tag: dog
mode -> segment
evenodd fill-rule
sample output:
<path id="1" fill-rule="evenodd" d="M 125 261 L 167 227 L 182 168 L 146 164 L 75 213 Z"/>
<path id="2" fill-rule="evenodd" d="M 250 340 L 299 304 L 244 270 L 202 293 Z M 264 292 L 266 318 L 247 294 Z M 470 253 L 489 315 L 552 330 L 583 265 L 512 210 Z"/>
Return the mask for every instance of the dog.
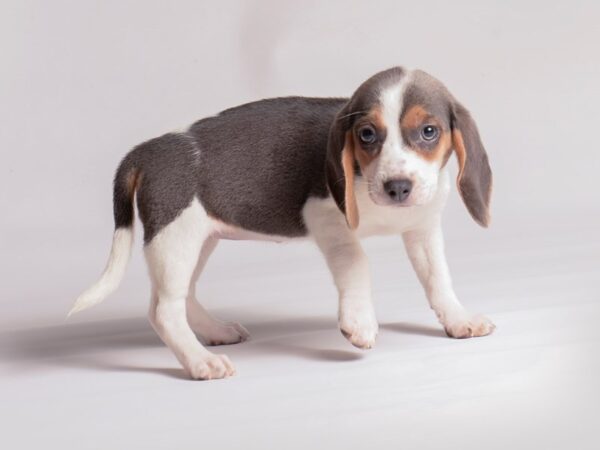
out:
<path id="1" fill-rule="evenodd" d="M 197 121 L 184 132 L 166 134 L 136 146 L 122 160 L 114 178 L 114 236 L 108 264 L 99 281 L 79 296 L 69 315 L 99 303 L 117 288 L 124 274 L 133 243 L 134 202 L 144 229 L 144 251 L 152 284 L 149 321 L 192 379 L 217 379 L 232 376 L 236 370 L 227 356 L 209 352 L 198 339 L 206 345 L 235 344 L 250 337 L 243 325 L 222 322 L 211 316 L 196 300 L 195 283 L 220 239 L 282 241 L 311 237 L 323 253 L 339 294 L 339 329 L 356 348 L 371 349 L 379 330 L 372 302 L 368 262 L 359 239 L 374 235 L 401 235 L 411 261 L 431 306 L 449 337 L 464 338 L 488 335 L 495 327 L 487 317 L 469 314 L 455 296 L 444 253 L 441 216 L 451 185 L 446 165 L 453 151 L 458 161 L 457 187 L 469 213 L 478 224 L 488 227 L 492 177 L 487 155 L 472 116 L 437 79 L 422 71 L 395 67 L 373 75 L 361 85 L 350 98 L 285 97 L 262 100 L 225 110 L 217 115 Z"/>

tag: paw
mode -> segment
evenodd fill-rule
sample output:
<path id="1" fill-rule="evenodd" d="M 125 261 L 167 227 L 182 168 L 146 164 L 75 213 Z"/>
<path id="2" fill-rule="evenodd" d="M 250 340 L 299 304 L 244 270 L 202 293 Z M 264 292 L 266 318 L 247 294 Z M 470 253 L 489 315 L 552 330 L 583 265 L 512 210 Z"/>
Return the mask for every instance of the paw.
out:
<path id="1" fill-rule="evenodd" d="M 444 325 L 445 331 L 449 337 L 458 338 L 465 338 L 485 336 L 493 332 L 495 328 L 495 326 L 491 320 L 482 315 L 478 315 L 474 316 L 468 316 L 446 321 Z"/>
<path id="2" fill-rule="evenodd" d="M 228 357 L 225 355 L 218 355 L 210 353 L 206 353 L 200 357 L 194 359 L 185 364 L 184 368 L 191 378 L 197 380 L 203 380 L 220 379 L 231 376 L 235 374 L 235 369 Z"/>
<path id="3" fill-rule="evenodd" d="M 200 333 L 206 345 L 211 346 L 236 344 L 247 340 L 250 336 L 249 332 L 241 324 L 233 322 L 229 322 L 227 323 L 221 323 L 206 330 L 202 330 Z"/>
<path id="4" fill-rule="evenodd" d="M 378 324 L 373 311 L 359 313 L 355 312 L 347 312 L 342 314 L 340 318 L 339 327 L 342 334 L 355 346 L 362 349 L 369 349 L 373 347 L 378 333 Z"/>

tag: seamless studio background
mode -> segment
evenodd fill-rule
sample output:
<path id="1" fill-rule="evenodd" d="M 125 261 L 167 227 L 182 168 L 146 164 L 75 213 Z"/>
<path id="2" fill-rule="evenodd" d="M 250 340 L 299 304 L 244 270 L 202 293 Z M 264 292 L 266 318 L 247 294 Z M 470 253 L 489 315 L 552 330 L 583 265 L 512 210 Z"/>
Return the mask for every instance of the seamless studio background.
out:
<path id="1" fill-rule="evenodd" d="M 118 442 L 154 448 L 208 443 L 230 448 L 241 438 L 254 445 L 363 448 L 366 442 L 380 446 L 491 448 L 541 446 L 556 448 L 597 448 L 590 431 L 598 397 L 600 242 L 600 201 L 597 176 L 600 160 L 596 136 L 600 99 L 600 7 L 597 2 L 467 1 L 292 2 L 288 1 L 123 1 L 117 2 L 4 0 L 0 6 L 0 206 L 1 214 L 0 353 L 1 421 L 10 425 L 2 440 L 30 447 L 41 443 L 103 449 Z M 336 329 L 336 295 L 320 253 L 310 242 L 286 244 L 221 242 L 199 282 L 202 303 L 222 317 L 243 322 L 254 336 L 251 342 L 222 350 L 234 360 L 240 375 L 224 382 L 194 384 L 182 379 L 176 361 L 145 323 L 149 287 L 138 236 L 131 264 L 120 290 L 101 305 L 65 323 L 64 317 L 77 295 L 102 272 L 112 237 L 112 176 L 121 157 L 136 144 L 226 108 L 260 98 L 286 95 L 347 96 L 367 77 L 394 64 L 420 68 L 439 78 L 473 113 L 488 151 L 495 177 L 491 229 L 482 231 L 471 219 L 454 191 L 444 218 L 449 262 L 459 297 L 472 310 L 487 313 L 499 327 L 492 337 L 469 341 L 445 340 L 408 264 L 399 237 L 366 240 L 381 331 L 378 346 L 366 354 L 350 347 Z"/>

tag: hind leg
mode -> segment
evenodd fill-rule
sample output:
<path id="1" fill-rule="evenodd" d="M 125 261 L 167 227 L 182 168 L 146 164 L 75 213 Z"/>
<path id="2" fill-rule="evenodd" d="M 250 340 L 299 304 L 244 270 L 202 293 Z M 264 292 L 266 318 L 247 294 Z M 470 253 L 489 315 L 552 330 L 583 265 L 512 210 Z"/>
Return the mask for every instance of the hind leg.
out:
<path id="1" fill-rule="evenodd" d="M 197 281 L 209 258 L 218 243 L 218 239 L 210 237 L 204 241 L 196 267 L 192 276 L 186 301 L 187 317 L 190 327 L 202 340 L 208 346 L 234 344 L 247 340 L 249 336 L 248 332 L 241 324 L 233 322 L 223 322 L 211 316 L 202 306 L 197 300 L 195 290 Z"/>
<path id="2" fill-rule="evenodd" d="M 153 286 L 153 298 L 149 316 L 151 323 L 161 338 L 172 351 L 190 376 L 195 379 L 207 379 L 222 378 L 234 374 L 234 368 L 226 355 L 216 355 L 210 352 L 199 342 L 187 321 L 186 312 L 186 301 L 190 283 L 202 245 L 208 236 L 208 224 L 206 214 L 196 199 L 172 222 L 160 231 L 145 247 L 145 253 Z"/>

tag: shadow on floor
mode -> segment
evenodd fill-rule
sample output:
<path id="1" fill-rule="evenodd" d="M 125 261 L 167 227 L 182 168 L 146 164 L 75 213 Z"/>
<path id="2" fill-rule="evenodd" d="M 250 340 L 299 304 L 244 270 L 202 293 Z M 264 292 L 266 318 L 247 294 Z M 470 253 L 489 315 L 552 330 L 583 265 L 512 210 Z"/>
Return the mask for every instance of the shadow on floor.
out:
<path id="1" fill-rule="evenodd" d="M 5 360 L 20 361 L 67 357 L 107 350 L 114 350 L 158 346 L 162 343 L 147 321 L 141 318 L 136 318 L 57 326 L 7 332 L 0 335 L 0 357 Z"/>
<path id="2" fill-rule="evenodd" d="M 436 337 L 447 338 L 447 337 L 441 326 L 436 327 L 417 324 L 411 323 L 400 322 L 396 323 L 383 324 L 379 327 L 385 330 L 408 334 L 432 337 Z"/>
<path id="3" fill-rule="evenodd" d="M 78 324 L 73 324 L 0 333 L 0 358 L 11 365 L 15 374 L 50 366 L 65 366 L 90 370 L 105 370 L 115 372 L 143 372 L 159 374 L 175 378 L 187 378 L 180 368 L 141 367 L 132 365 L 115 364 L 106 352 L 126 351 L 164 346 L 161 341 L 144 317 Z M 317 361 L 347 362 L 363 359 L 363 352 L 355 348 L 341 349 L 335 348 L 348 345 L 341 337 L 334 318 L 320 316 L 292 318 L 261 318 L 249 316 L 243 322 L 253 336 L 248 343 L 229 347 L 220 351 L 236 358 L 270 356 L 274 354 L 289 355 Z M 395 332 L 432 337 L 446 337 L 441 329 L 417 324 L 403 323 L 381 324 L 381 329 Z"/>

